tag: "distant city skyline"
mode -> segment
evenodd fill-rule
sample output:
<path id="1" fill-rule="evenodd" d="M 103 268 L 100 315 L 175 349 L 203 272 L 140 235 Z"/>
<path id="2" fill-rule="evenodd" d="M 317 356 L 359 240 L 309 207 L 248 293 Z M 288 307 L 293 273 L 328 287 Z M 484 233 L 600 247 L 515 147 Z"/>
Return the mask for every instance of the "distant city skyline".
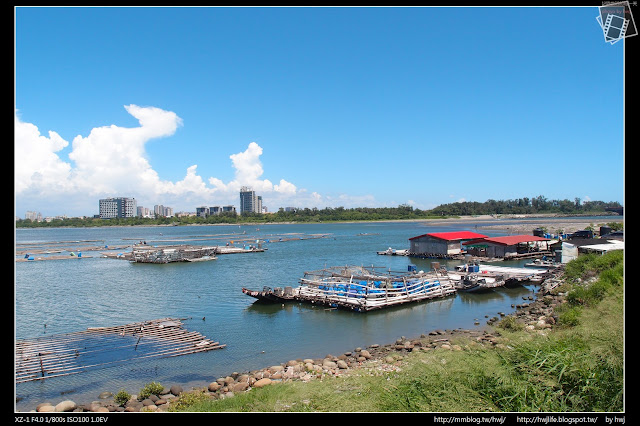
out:
<path id="1" fill-rule="evenodd" d="M 238 194 L 242 186 L 252 187 L 272 212 L 281 207 L 395 207 L 404 203 L 425 210 L 450 202 L 498 200 L 542 196 L 552 199 L 574 199 L 624 202 L 624 39 L 612 45 L 604 40 L 595 7 L 15 7 L 15 216 L 37 210 L 44 216 L 89 216 L 97 213 L 96 199 L 123 196 L 135 197 L 139 205 L 167 205 L 178 211 L 195 211 L 196 206 L 239 205 Z M 562 23 L 562 36 L 549 30 L 549 18 Z"/>

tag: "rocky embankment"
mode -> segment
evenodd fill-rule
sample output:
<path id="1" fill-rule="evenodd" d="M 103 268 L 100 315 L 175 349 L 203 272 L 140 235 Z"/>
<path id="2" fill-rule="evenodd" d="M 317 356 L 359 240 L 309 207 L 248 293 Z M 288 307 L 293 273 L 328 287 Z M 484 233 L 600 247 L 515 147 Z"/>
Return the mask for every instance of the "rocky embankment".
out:
<path id="1" fill-rule="evenodd" d="M 479 326 L 473 329 L 435 330 L 416 338 L 408 338 L 402 337 L 392 344 L 380 345 L 375 344 L 365 348 L 360 348 L 335 356 L 330 354 L 318 359 L 298 359 L 247 373 L 234 373 L 211 382 L 206 388 L 193 389 L 186 391 L 203 393 L 213 399 L 229 398 L 239 393 L 281 382 L 296 380 L 305 382 L 350 374 L 355 369 L 365 369 L 370 374 L 382 374 L 399 369 L 403 359 L 409 352 L 439 350 L 462 351 L 474 345 L 480 345 L 494 347 L 505 347 L 505 341 L 496 325 L 503 319 L 509 319 L 512 327 L 516 326 L 532 333 L 545 333 L 556 324 L 555 307 L 564 302 L 564 296 L 538 293 L 538 297 L 526 296 L 521 304 L 514 305 L 515 312 L 509 315 L 499 312 L 493 317 L 487 319 L 487 326 Z M 116 404 L 112 392 L 102 392 L 96 401 L 80 404 L 67 400 L 55 404 L 46 402 L 38 405 L 34 411 L 41 412 L 115 412 L 168 411 L 171 405 L 185 390 L 179 385 L 164 388 L 160 395 L 153 395 L 141 401 L 135 394 L 123 405 Z"/>

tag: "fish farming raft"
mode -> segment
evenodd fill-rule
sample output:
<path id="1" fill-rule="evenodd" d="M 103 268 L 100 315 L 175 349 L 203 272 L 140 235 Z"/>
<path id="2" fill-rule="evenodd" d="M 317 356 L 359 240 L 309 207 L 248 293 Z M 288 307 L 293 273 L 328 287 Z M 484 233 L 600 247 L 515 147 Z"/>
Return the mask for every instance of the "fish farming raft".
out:
<path id="1" fill-rule="evenodd" d="M 297 288 L 289 287 L 272 289 L 266 286 L 262 291 L 255 291 L 243 288 L 245 294 L 263 301 L 274 302 L 299 301 L 362 312 L 385 308 L 413 302 L 450 296 L 456 294 L 456 288 L 449 278 L 435 270 L 426 273 L 413 271 L 405 273 L 375 270 L 383 268 L 356 266 L 340 266 L 305 272 Z"/>
<path id="2" fill-rule="evenodd" d="M 91 327 L 83 331 L 22 340 L 17 340 L 15 344 L 15 382 L 19 383 L 80 373 L 86 371 L 120 365 L 125 363 L 154 358 L 173 357 L 224 348 L 226 345 L 211 341 L 197 332 L 190 332 L 184 329 L 181 320 L 169 318 L 161 319 L 110 327 Z"/>
<path id="3" fill-rule="evenodd" d="M 206 260 L 216 260 L 215 255 L 218 247 L 177 246 L 163 247 L 164 248 L 141 246 L 137 246 L 132 250 L 130 261 L 136 263 L 159 263 L 186 262 Z"/>

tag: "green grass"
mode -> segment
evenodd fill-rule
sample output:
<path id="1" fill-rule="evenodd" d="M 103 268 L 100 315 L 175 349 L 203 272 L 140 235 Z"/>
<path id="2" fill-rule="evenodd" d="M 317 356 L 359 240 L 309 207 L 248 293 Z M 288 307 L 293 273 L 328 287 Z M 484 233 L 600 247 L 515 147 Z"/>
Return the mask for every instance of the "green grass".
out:
<path id="1" fill-rule="evenodd" d="M 470 339 L 458 341 L 463 351 L 438 350 L 414 352 L 404 357 L 396 371 L 382 372 L 364 368 L 353 370 L 347 377 L 327 378 L 306 383 L 298 382 L 278 383 L 220 400 L 210 400 L 200 395 L 182 396 L 183 402 L 175 407 L 181 411 L 287 412 L 589 412 L 610 412 L 623 411 L 623 259 L 621 251 L 602 256 L 584 256 L 568 266 L 568 281 L 575 282 L 560 313 L 566 317 L 560 325 L 545 335 L 531 334 L 509 321 L 501 331 L 504 343 L 498 348 L 482 346 Z"/>

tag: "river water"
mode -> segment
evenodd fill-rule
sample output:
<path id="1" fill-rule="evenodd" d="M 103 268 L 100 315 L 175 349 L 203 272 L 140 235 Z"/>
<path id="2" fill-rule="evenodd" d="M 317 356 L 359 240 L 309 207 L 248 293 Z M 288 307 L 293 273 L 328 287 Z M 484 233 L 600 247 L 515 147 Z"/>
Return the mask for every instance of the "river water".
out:
<path id="1" fill-rule="evenodd" d="M 428 270 L 433 260 L 377 255 L 376 251 L 408 248 L 408 238 L 426 233 L 476 229 L 468 223 L 435 226 L 425 222 L 241 225 L 170 227 L 145 227 L 16 229 L 16 243 L 64 241 L 71 250 L 90 245 L 125 246 L 142 240 L 151 245 L 174 243 L 216 245 L 251 237 L 264 241 L 265 252 L 219 255 L 217 260 L 191 263 L 135 264 L 119 259 L 101 257 L 99 251 L 84 251 L 82 259 L 15 262 L 15 339 L 24 339 L 85 330 L 89 327 L 113 326 L 168 317 L 185 318 L 184 327 L 226 345 L 223 349 L 172 358 L 153 358 L 67 376 L 16 384 L 16 411 L 26 411 L 45 401 L 56 403 L 69 398 L 79 403 L 95 401 L 100 392 L 125 390 L 135 395 L 147 383 L 155 381 L 164 385 L 205 386 L 219 377 L 261 368 L 299 358 L 319 358 L 329 354 L 336 355 L 373 344 L 388 344 L 402 336 L 413 337 L 437 329 L 473 328 L 475 321 L 484 322 L 499 312 L 513 312 L 512 304 L 522 303 L 522 297 L 531 295 L 537 287 L 530 285 L 483 294 L 458 294 L 452 297 L 371 312 L 363 314 L 303 304 L 261 305 L 241 292 L 242 287 L 259 290 L 265 285 L 273 287 L 295 286 L 305 271 L 346 264 L 383 266 L 394 271 L 407 271 L 408 264 L 415 264 L 418 270 Z M 499 263 L 505 266 L 521 266 L 525 261 Z M 440 262 L 452 269 L 459 261 Z M 505 233 L 478 231 L 486 235 L 499 236 Z M 322 238 L 307 238 L 318 234 L 326 235 Z"/>

